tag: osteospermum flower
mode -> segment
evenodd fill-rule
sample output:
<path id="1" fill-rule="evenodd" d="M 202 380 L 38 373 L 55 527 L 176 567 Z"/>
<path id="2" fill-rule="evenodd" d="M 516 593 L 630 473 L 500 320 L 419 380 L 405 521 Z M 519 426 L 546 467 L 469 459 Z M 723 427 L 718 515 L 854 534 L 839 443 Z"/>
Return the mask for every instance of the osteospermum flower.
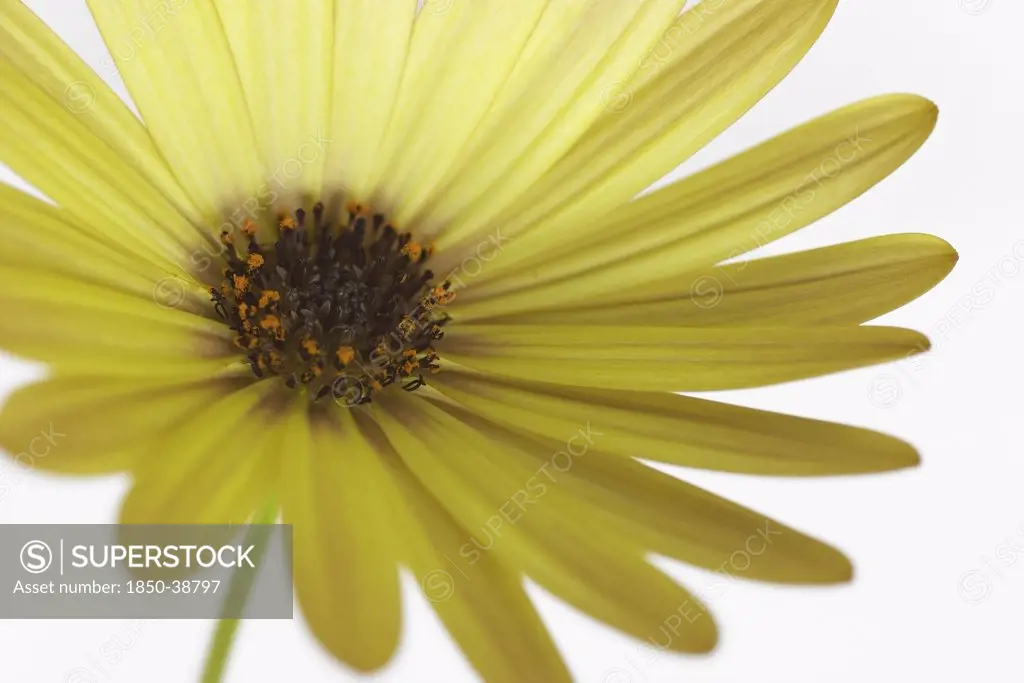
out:
<path id="1" fill-rule="evenodd" d="M 463 654 L 487 682 L 568 681 L 569 675 L 522 585 L 524 577 L 616 630 L 678 652 L 706 652 L 716 644 L 716 624 L 696 597 L 647 562 L 651 552 L 718 571 L 741 551 L 757 556 L 732 574 L 775 583 L 826 584 L 849 581 L 852 567 L 839 550 L 635 460 L 762 475 L 830 475 L 895 470 L 919 462 L 911 445 L 862 429 L 728 405 L 673 393 L 763 386 L 866 366 L 925 350 L 928 341 L 914 331 L 862 324 L 926 292 L 949 272 L 957 256 L 945 242 L 923 234 L 893 235 L 741 263 L 736 257 L 801 228 L 857 197 L 902 164 L 931 133 L 937 108 L 917 95 L 889 95 L 847 106 L 688 178 L 635 198 L 740 117 L 798 62 L 827 24 L 837 0 L 743 0 L 704 3 L 680 15 L 685 0 L 449 1 L 311 0 L 300 2 L 90 0 L 90 7 L 142 121 L 21 3 L 0 3 L 2 160 L 53 202 L 2 187 L 2 346 L 50 366 L 51 376 L 12 395 L 0 418 L 1 444 L 15 453 L 48 424 L 67 435 L 39 466 L 66 473 L 131 472 L 134 484 L 121 510 L 124 523 L 220 523 L 249 518 L 269 501 L 295 529 L 295 590 L 315 636 L 342 662 L 368 672 L 390 661 L 400 633 L 399 568 L 414 572 Z M 667 638 L 662 624 L 684 604 L 687 612 Z"/>

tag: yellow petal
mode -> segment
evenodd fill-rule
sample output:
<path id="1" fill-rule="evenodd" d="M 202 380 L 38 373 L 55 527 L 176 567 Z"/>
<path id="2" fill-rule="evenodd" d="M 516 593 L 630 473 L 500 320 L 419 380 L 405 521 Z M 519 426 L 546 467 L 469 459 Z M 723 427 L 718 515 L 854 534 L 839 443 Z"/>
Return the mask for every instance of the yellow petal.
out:
<path id="1" fill-rule="evenodd" d="M 302 404 L 291 409 L 282 462 L 284 522 L 293 525 L 296 591 L 304 616 L 318 639 L 338 658 L 361 671 L 372 671 L 387 663 L 396 648 L 401 628 L 401 607 L 398 574 L 398 552 L 393 539 L 398 530 L 394 511 L 403 504 L 370 443 L 362 436 L 352 415 L 347 410 L 336 416 L 327 412 L 307 415 L 308 401 L 302 396 Z"/>
<path id="2" fill-rule="evenodd" d="M 195 405 L 195 412 L 177 424 L 159 440 L 138 449 L 139 457 L 133 472 L 134 485 L 122 504 L 120 519 L 122 524 L 242 524 L 248 520 L 252 512 L 266 501 L 277 485 L 283 438 L 283 427 L 266 399 L 275 386 L 269 382 L 253 382 L 214 401 Z"/>
<path id="3" fill-rule="evenodd" d="M 58 274 L 0 266 L 0 281 L 7 284 L 0 292 L 0 346 L 19 354 L 49 362 L 58 368 L 79 363 L 100 367 L 103 358 L 123 367 L 149 364 L 158 368 L 165 362 L 181 364 L 192 362 L 198 367 L 208 367 L 211 362 L 223 366 L 236 361 L 240 353 L 231 344 L 233 334 L 224 323 L 173 308 L 159 301 L 156 290 L 150 299 Z"/>
<path id="4" fill-rule="evenodd" d="M 96 239 L 88 230 L 75 224 L 68 213 L 9 186 L 0 184 L 0 237 L 6 246 L 0 253 L 0 265 L 32 270 L 64 273 L 86 281 L 114 288 L 143 297 L 151 297 L 156 285 L 164 277 L 175 278 L 169 272 L 154 268 L 117 244 L 106 244 Z"/>
<path id="5" fill-rule="evenodd" d="M 526 681 L 569 683 L 571 679 L 544 625 L 523 588 L 521 575 L 517 570 L 504 567 L 493 554 L 483 555 L 465 570 L 454 564 L 469 535 L 408 470 L 375 425 L 367 425 L 368 420 L 360 419 L 368 436 L 374 439 L 377 455 L 389 472 L 402 502 L 393 509 L 401 515 L 386 535 L 399 540 L 403 561 L 412 571 L 431 605 L 467 659 L 488 683 L 519 683 Z"/>
<path id="6" fill-rule="evenodd" d="M 573 510 L 574 518 L 593 519 L 608 534 L 615 532 L 646 550 L 739 578 L 789 583 L 832 583 L 849 581 L 853 571 L 847 558 L 831 547 L 767 517 L 630 459 L 604 452 L 604 428 L 587 419 L 558 439 L 540 437 L 502 428 L 478 415 L 475 404 L 456 406 L 439 401 L 438 406 L 457 419 L 503 443 L 515 446 L 502 451 L 502 466 L 525 481 L 538 471 L 550 474 L 550 494 L 519 496 L 509 508 L 515 513 L 529 514 L 531 505 L 549 505 L 556 499 Z"/>
<path id="7" fill-rule="evenodd" d="M 604 531 L 594 520 L 575 515 L 572 506 L 554 497 L 524 514 L 515 515 L 509 496 L 532 483 L 503 467 L 509 446 L 479 433 L 421 399 L 389 395 L 376 416 L 388 438 L 409 469 L 469 532 L 455 561 L 471 564 L 465 571 L 471 578 L 472 563 L 479 554 L 492 552 L 503 564 L 521 571 L 559 597 L 596 618 L 632 636 L 643 639 L 651 637 L 669 614 L 684 607 L 694 618 L 681 624 L 682 630 L 668 647 L 680 652 L 705 652 L 713 648 L 718 634 L 713 620 L 694 597 L 644 560 L 642 551 L 636 544 Z M 537 473 L 532 484 L 540 485 L 544 474 Z M 517 517 L 514 525 L 506 514 Z"/>
<path id="8" fill-rule="evenodd" d="M 446 233 L 436 246 L 445 251 L 487 225 L 500 225 L 510 237 L 527 232 L 551 233 L 572 225 L 583 226 L 619 207 L 676 167 L 729 126 L 774 87 L 806 53 L 830 19 L 838 0 L 737 0 L 726 3 L 706 1 L 681 16 L 640 53 L 631 78 L 599 80 L 596 104 L 605 104 L 601 116 L 556 164 L 512 202 L 501 205 L 502 213 Z M 437 268 L 444 272 L 454 265 L 442 259 Z"/>
<path id="9" fill-rule="evenodd" d="M 714 470 L 765 475 L 830 475 L 886 471 L 913 466 L 920 461 L 912 446 L 889 436 L 859 428 L 666 393 L 614 390 L 597 392 L 547 384 L 517 382 L 447 370 L 433 377 L 430 384 L 446 395 L 492 421 L 519 432 L 566 440 L 587 424 L 600 433 L 600 449 L 623 457 L 637 457 L 671 464 Z"/>
<path id="10" fill-rule="evenodd" d="M 606 302 L 627 302 L 631 288 L 659 282 L 733 258 L 807 226 L 857 197 L 894 171 L 919 148 L 934 127 L 937 111 L 931 102 L 912 95 L 893 95 L 866 100 L 821 117 L 694 176 L 647 195 L 619 209 L 595 226 L 567 226 L 559 233 L 539 234 L 526 246 L 527 236 L 515 241 L 461 298 L 473 314 L 528 310 L 542 299 L 546 308 L 599 298 Z M 506 277 L 490 286 L 480 286 L 484 278 L 537 251 L 543 241 L 548 254 L 544 264 L 531 266 L 529 279 Z"/>
<path id="11" fill-rule="evenodd" d="M 114 150 L 125 164 L 132 167 L 190 219 L 197 219 L 197 211 L 165 164 L 145 127 L 96 73 L 90 68 L 22 2 L 6 2 L 0 5 L 0 58 L 7 60 L 53 100 L 60 103 L 86 125 L 92 134 Z"/>
<path id="12" fill-rule="evenodd" d="M 433 203 L 421 213 L 419 230 L 431 234 L 442 232 L 445 246 L 459 236 L 496 224 L 495 215 L 512 204 L 519 196 L 566 154 L 604 112 L 615 85 L 631 80 L 685 3 L 679 0 L 567 0 L 546 4 L 544 12 L 509 77 L 445 181 L 433 193 Z M 458 63 L 459 74 L 474 70 L 465 82 L 487 77 L 488 63 Z M 488 3 L 450 3 L 453 12 L 459 4 L 472 5 Z M 526 3 L 516 0 L 516 9 Z"/>
<path id="13" fill-rule="evenodd" d="M 467 324 L 448 327 L 441 354 L 444 359 L 476 370 L 513 378 L 595 388 L 620 389 L 627 386 L 656 391 L 706 391 L 753 387 L 808 378 L 907 357 L 930 348 L 927 339 L 916 331 L 890 327 L 776 328 L 687 328 L 580 325 L 479 325 Z"/>
<path id="14" fill-rule="evenodd" d="M 0 445 L 24 465 L 58 472 L 78 474 L 113 472 L 130 468 L 141 458 L 146 458 L 184 420 L 207 411 L 210 405 L 241 386 L 238 381 L 212 381 L 199 377 L 115 379 L 103 376 L 58 377 L 20 389 L 9 398 L 0 413 Z"/>
<path id="15" fill-rule="evenodd" d="M 385 135 L 406 61 L 418 0 L 392 0 L 383 12 L 379 0 L 337 0 L 335 4 L 333 78 L 329 83 L 331 103 L 328 133 L 330 140 L 324 173 L 325 194 L 344 190 L 363 202 L 374 197 L 378 189 L 379 177 L 374 174 L 379 161 L 378 153 Z"/>
<path id="16" fill-rule="evenodd" d="M 136 255 L 156 268 L 175 270 L 175 264 L 184 264 L 202 242 L 200 233 L 151 180 L 124 159 L 123 154 L 111 146 L 90 127 L 89 120 L 76 116 L 53 91 L 33 82 L 33 75 L 20 71 L 14 62 L 3 57 L 0 61 L 0 99 L 5 105 L 0 121 L 0 160 L 62 207 L 76 224 L 87 228 L 99 241 Z"/>
<path id="17" fill-rule="evenodd" d="M 790 326 L 843 325 L 864 323 L 896 309 L 925 293 L 945 278 L 957 261 L 957 252 L 945 241 L 929 235 L 901 233 L 784 255 L 716 266 L 630 290 L 632 299 L 629 303 L 578 307 L 513 316 L 508 322 L 523 324 L 585 324 L 677 326 Z"/>
<path id="18" fill-rule="evenodd" d="M 278 195 L 276 203 L 290 205 L 299 199 L 321 194 L 324 160 L 332 152 L 325 128 L 330 109 L 330 81 L 333 69 L 334 11 L 333 0 L 304 0 L 300 2 L 251 2 L 247 0 L 216 0 L 215 5 L 229 43 L 257 136 L 256 140 L 266 172 L 264 180 L 269 190 Z"/>
<path id="19" fill-rule="evenodd" d="M 399 224 L 406 225 L 444 175 L 463 154 L 463 147 L 480 124 L 504 86 L 546 8 L 543 0 L 520 0 L 510 3 L 448 2 L 428 3 L 416 17 L 408 56 L 387 134 L 379 150 L 380 162 L 379 175 L 385 182 L 385 195 L 396 203 L 388 210 Z"/>
<path id="20" fill-rule="evenodd" d="M 216 8 L 212 3 L 157 0 L 89 0 L 88 4 L 115 63 L 155 143 L 182 185 L 207 219 L 242 208 L 245 201 L 264 196 L 260 191 L 269 186 L 258 153 L 259 145 L 229 44 Z M 265 45 L 263 49 L 284 55 L 279 46 Z M 294 106 L 289 101 L 278 106 Z"/>
<path id="21" fill-rule="evenodd" d="M 165 164 L 150 135 L 117 94 L 96 75 L 76 53 L 61 40 L 23 2 L 4 2 L 0 8 L 0 57 L 10 62 L 53 100 L 60 102 L 86 125 L 92 133 L 119 154 L 122 160 L 159 189 L 185 215 L 195 219 L 196 211 Z"/>

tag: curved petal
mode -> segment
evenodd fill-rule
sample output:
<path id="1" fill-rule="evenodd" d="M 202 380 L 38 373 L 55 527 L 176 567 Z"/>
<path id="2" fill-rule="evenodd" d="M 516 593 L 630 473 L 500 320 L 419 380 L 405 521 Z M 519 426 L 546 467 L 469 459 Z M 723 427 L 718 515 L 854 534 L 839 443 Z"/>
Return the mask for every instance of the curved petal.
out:
<path id="1" fill-rule="evenodd" d="M 392 539 L 396 533 L 396 509 L 403 504 L 371 444 L 362 436 L 350 412 L 307 414 L 307 405 L 297 405 L 291 410 L 282 475 L 284 521 L 293 525 L 296 594 L 305 618 L 322 644 L 341 660 L 361 671 L 370 671 L 387 664 L 397 646 L 401 628 L 401 604 L 398 575 L 398 548 Z"/>
<path id="2" fill-rule="evenodd" d="M 226 35 L 213 3 L 158 0 L 88 0 L 91 12 L 151 136 L 177 178 L 208 220 L 233 213 L 267 186 L 264 180 L 269 170 L 263 167 L 258 155 L 259 144 Z"/>
<path id="3" fill-rule="evenodd" d="M 269 382 L 254 382 L 223 395 L 216 401 L 200 405 L 198 411 L 175 424 L 173 429 L 140 453 L 133 470 L 134 485 L 122 504 L 120 519 L 121 524 L 242 524 L 249 519 L 252 512 L 266 502 L 277 485 L 282 452 L 283 426 L 267 403 L 268 396 L 276 386 Z"/>
<path id="4" fill-rule="evenodd" d="M 557 163 L 605 111 L 610 86 L 630 80 L 686 3 L 680 0 L 568 0 L 544 3 L 544 12 L 509 76 L 448 174 L 431 193 L 431 201 L 416 214 L 420 234 L 443 234 L 442 243 L 449 244 L 449 235 L 463 235 L 493 224 L 496 213 L 509 207 L 533 182 Z M 481 4 L 434 0 L 434 7 Z M 537 0 L 520 0 L 513 4 L 516 9 L 527 3 L 540 4 Z M 460 71 L 477 65 L 458 64 Z"/>
<path id="5" fill-rule="evenodd" d="M 240 388 L 250 380 L 210 380 L 204 376 L 182 376 L 166 379 L 148 377 L 128 379 L 97 376 L 60 376 L 17 390 L 7 401 L 0 412 L 0 445 L 25 464 L 56 472 L 76 474 L 113 472 L 128 469 L 151 454 L 181 422 L 206 411 L 212 403 Z"/>
<path id="6" fill-rule="evenodd" d="M 598 619 L 638 639 L 650 638 L 668 615 L 685 605 L 694 615 L 668 647 L 679 652 L 708 652 L 716 644 L 717 628 L 698 600 L 644 560 L 641 547 L 614 534 L 609 534 L 591 519 L 574 515 L 571 507 L 555 497 L 518 517 L 516 523 L 504 527 L 502 506 L 508 511 L 510 495 L 531 483 L 499 465 L 510 447 L 479 433 L 419 398 L 396 396 L 380 399 L 382 409 L 376 417 L 393 446 L 409 469 L 465 528 L 474 530 L 460 548 L 460 555 L 470 563 L 479 554 L 491 551 L 505 565 L 522 571 L 557 596 Z M 487 546 L 475 538 L 486 532 Z"/>
<path id="7" fill-rule="evenodd" d="M 328 131 L 330 142 L 324 169 L 324 197 L 343 191 L 365 202 L 377 195 L 379 179 L 375 174 L 379 150 L 389 123 L 410 47 L 410 38 L 418 0 L 392 0 L 387 11 L 381 11 L 379 0 L 335 0 L 333 73 Z"/>
<path id="8" fill-rule="evenodd" d="M 52 84 L 34 82 L 35 74 L 22 72 L 12 60 L 4 58 L 0 60 L 0 98 L 4 103 L 3 115 L 0 119 L 0 160 L 57 203 L 77 224 L 87 228 L 99 239 L 116 249 L 127 250 L 157 268 L 176 271 L 203 242 L 202 234 L 161 191 L 90 126 L 89 120 L 75 115 L 53 90 Z"/>
<path id="9" fill-rule="evenodd" d="M 42 21 L 23 2 L 5 2 L 0 7 L 0 58 L 11 63 L 54 101 L 59 101 L 82 121 L 97 138 L 117 152 L 121 159 L 136 170 L 186 217 L 194 222 L 198 220 L 196 209 L 169 170 L 146 129 L 115 93 Z"/>
<path id="10" fill-rule="evenodd" d="M 676 167 L 728 127 L 776 85 L 810 49 L 829 20 L 839 0 L 740 0 L 724 3 L 707 0 L 677 18 L 658 43 L 654 41 L 642 52 L 630 79 L 599 81 L 603 91 L 594 104 L 605 103 L 605 110 L 573 147 L 512 203 L 503 204 L 499 216 L 463 218 L 436 243 L 439 252 L 467 241 L 482 225 L 501 225 L 509 237 L 531 232 L 545 234 L 561 231 L 565 226 L 586 225 L 622 205 Z M 445 271 L 454 264 L 441 259 L 438 270 Z"/>
<path id="11" fill-rule="evenodd" d="M 174 363 L 177 369 L 191 362 L 196 369 L 227 365 L 237 360 L 240 353 L 231 344 L 233 333 L 223 323 L 178 310 L 154 297 L 149 299 L 58 274 L 0 266 L 0 281 L 14 285 L 0 289 L 0 306 L 5 312 L 0 318 L 0 345 L 19 354 L 51 363 L 57 368 L 80 363 L 101 369 L 105 358 L 113 366 L 121 368 L 138 367 L 146 375 L 146 366 L 154 366 L 154 373 L 166 362 Z"/>
<path id="12" fill-rule="evenodd" d="M 849 581 L 853 572 L 849 560 L 836 549 L 767 517 L 635 461 L 603 452 L 603 427 L 588 420 L 560 439 L 529 436 L 501 427 L 476 414 L 474 405 L 456 406 L 442 400 L 435 401 L 439 408 L 471 427 L 513 447 L 502 451 L 502 461 L 495 464 L 525 480 L 538 471 L 549 471 L 553 479 L 549 496 L 519 496 L 509 508 L 527 515 L 532 505 L 548 505 L 555 497 L 574 510 L 573 517 L 593 519 L 609 533 L 617 533 L 646 550 L 719 572 L 732 564 L 738 578 L 788 583 L 832 583 Z"/>
<path id="13" fill-rule="evenodd" d="M 524 681 L 543 681 L 547 683 L 568 683 L 572 680 L 546 628 L 524 590 L 519 572 L 505 567 L 492 555 L 482 555 L 466 570 L 451 566 L 452 558 L 459 558 L 468 534 L 410 472 L 397 455 L 378 426 L 357 415 L 368 438 L 373 439 L 377 455 L 390 474 L 401 500 L 394 510 L 402 515 L 390 533 L 401 539 L 402 557 L 419 582 L 424 594 L 462 652 L 487 683 L 520 683 Z"/>
<path id="14" fill-rule="evenodd" d="M 248 107 L 265 171 L 264 180 L 269 190 L 280 196 L 279 201 L 291 206 L 299 199 L 320 196 L 325 158 L 333 151 L 325 134 L 330 111 L 330 87 L 334 65 L 334 0 L 304 0 L 300 2 L 252 2 L 248 0 L 216 0 L 215 5 L 229 43 Z"/>
<path id="15" fill-rule="evenodd" d="M 652 391 L 707 391 L 755 387 L 813 377 L 903 358 L 928 350 L 930 342 L 922 335 L 912 330 L 890 327 L 747 328 L 743 327 L 701 328 L 578 325 L 453 325 L 446 332 L 442 358 L 469 368 L 506 377 L 574 386 L 611 389 L 640 386 Z"/>
<path id="16" fill-rule="evenodd" d="M 432 377 L 431 386 L 485 418 L 518 432 L 565 440 L 586 424 L 601 432 L 600 450 L 624 457 L 636 457 L 682 466 L 749 474 L 814 476 L 888 471 L 917 465 L 920 460 L 914 448 L 901 440 L 864 429 L 673 394 L 644 391 L 597 391 L 485 377 L 447 370 Z"/>
<path id="17" fill-rule="evenodd" d="M 559 233 L 538 234 L 530 245 L 525 236 L 509 246 L 460 298 L 470 314 L 493 314 L 535 309 L 539 300 L 548 308 L 589 299 L 617 303 L 630 299 L 629 290 L 663 281 L 734 258 L 806 226 L 855 199 L 902 165 L 925 141 L 936 123 L 937 111 L 933 103 L 912 95 L 893 95 L 864 100 L 814 120 L 702 172 L 629 203 L 594 225 L 567 226 Z M 510 264 L 543 252 L 543 263 L 530 267 L 530 280 L 511 277 Z M 496 275 L 494 283 L 483 283 L 485 277 Z"/>
<path id="18" fill-rule="evenodd" d="M 520 0 L 515 3 L 450 2 L 441 13 L 441 7 L 428 3 L 416 18 L 407 61 L 388 130 L 379 149 L 378 176 L 383 179 L 383 200 L 398 223 L 404 225 L 419 206 L 430 197 L 431 190 L 450 168 L 500 92 L 546 9 L 546 3 L 535 0 Z"/>
<path id="19" fill-rule="evenodd" d="M 534 325 L 559 324 L 685 326 L 778 326 L 859 325 L 896 309 L 924 294 L 947 276 L 959 258 L 955 250 L 942 239 L 924 234 L 895 234 L 779 256 L 720 265 L 630 290 L 630 302 L 589 307 L 570 306 L 564 309 L 523 314 L 495 321 Z"/>
<path id="20" fill-rule="evenodd" d="M 147 298 L 152 296 L 154 287 L 160 279 L 169 276 L 169 272 L 155 268 L 118 244 L 107 243 L 89 229 L 80 227 L 67 212 L 7 185 L 0 184 L 0 237 L 7 248 L 0 252 L 0 265 L 38 271 L 72 275 L 84 281 L 99 284 Z"/>

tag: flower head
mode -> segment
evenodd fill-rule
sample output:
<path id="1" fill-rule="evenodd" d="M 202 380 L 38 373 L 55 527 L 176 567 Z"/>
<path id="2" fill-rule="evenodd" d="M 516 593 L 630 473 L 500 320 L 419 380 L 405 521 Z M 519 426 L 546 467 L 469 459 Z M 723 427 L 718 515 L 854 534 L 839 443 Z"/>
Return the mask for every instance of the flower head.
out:
<path id="1" fill-rule="evenodd" d="M 346 664 L 368 672 L 389 662 L 400 634 L 399 569 L 409 568 L 469 661 L 487 682 L 568 681 L 569 675 L 522 585 L 526 576 L 559 598 L 628 635 L 676 652 L 706 652 L 717 643 L 710 596 L 688 592 L 647 561 L 651 552 L 751 580 L 818 585 L 850 580 L 850 561 L 829 545 L 635 460 L 762 475 L 808 476 L 888 471 L 918 463 L 912 446 L 864 429 L 738 407 L 677 393 L 754 387 L 814 377 L 904 357 L 928 348 L 916 331 L 863 324 L 923 294 L 950 271 L 957 255 L 945 242 L 927 235 L 897 234 L 769 258 L 737 258 L 808 225 L 857 197 L 901 165 L 925 140 L 937 119 L 935 105 L 915 95 L 888 95 L 851 104 L 688 178 L 636 197 L 715 137 L 779 82 L 812 45 L 835 10 L 836 0 L 708 0 L 682 13 L 684 0 L 453 2 L 318 0 L 267 3 L 91 0 L 90 7 L 141 120 L 36 17 L 17 1 L 1 5 L 0 158 L 53 202 L 0 186 L 1 346 L 50 365 L 51 377 L 15 393 L 0 416 L 0 444 L 14 452 L 48 423 L 69 436 L 40 467 L 71 473 L 131 472 L 134 483 L 120 514 L 129 523 L 215 523 L 248 519 L 267 499 L 280 499 L 283 519 L 294 526 L 296 588 L 302 612 L 323 645 Z"/>

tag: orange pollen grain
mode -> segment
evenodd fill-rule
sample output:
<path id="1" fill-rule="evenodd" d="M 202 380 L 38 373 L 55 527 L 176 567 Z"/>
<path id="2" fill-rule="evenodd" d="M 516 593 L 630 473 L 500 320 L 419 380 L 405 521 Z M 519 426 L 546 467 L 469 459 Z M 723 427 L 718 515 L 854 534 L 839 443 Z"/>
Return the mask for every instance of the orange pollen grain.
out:
<path id="1" fill-rule="evenodd" d="M 280 300 L 280 294 L 274 290 L 264 290 L 258 303 L 260 308 L 267 308 L 272 301 L 276 302 Z"/>
<path id="2" fill-rule="evenodd" d="M 307 338 L 301 342 L 303 348 L 309 356 L 315 356 L 319 354 L 319 348 L 318 344 L 315 339 Z"/>
<path id="3" fill-rule="evenodd" d="M 347 365 L 355 356 L 355 350 L 349 346 L 342 346 L 337 351 L 337 358 L 343 365 Z"/>

